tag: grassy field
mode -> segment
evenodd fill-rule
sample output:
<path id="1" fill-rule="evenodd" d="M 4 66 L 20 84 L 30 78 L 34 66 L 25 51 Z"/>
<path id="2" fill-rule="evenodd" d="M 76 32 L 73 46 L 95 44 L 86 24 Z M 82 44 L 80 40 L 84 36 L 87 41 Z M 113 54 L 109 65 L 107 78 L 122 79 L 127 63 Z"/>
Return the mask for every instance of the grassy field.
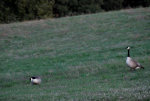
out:
<path id="1" fill-rule="evenodd" d="M 28 21 L 19 23 L 5 24 L 0 24 L 0 101 L 95 101 L 104 100 L 111 101 L 122 100 L 120 101 L 150 100 L 150 7 L 148 8 L 144 8 L 130 9 L 108 12 L 86 15 L 67 17 L 56 19 L 51 19 L 35 21 Z M 130 68 L 126 66 L 125 62 L 127 55 L 127 50 L 125 49 L 127 46 L 131 46 L 131 56 L 142 64 L 146 68 L 143 70 L 130 71 Z M 32 76 L 39 76 L 43 79 L 41 85 L 32 85 L 28 79 Z"/>

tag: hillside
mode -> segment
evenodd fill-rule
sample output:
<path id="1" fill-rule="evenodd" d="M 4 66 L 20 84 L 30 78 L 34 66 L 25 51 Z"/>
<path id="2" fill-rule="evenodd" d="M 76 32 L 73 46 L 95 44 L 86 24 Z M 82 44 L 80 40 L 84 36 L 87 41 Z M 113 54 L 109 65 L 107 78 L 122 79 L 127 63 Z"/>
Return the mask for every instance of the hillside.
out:
<path id="1" fill-rule="evenodd" d="M 64 101 L 72 101 L 111 100 L 127 100 L 125 101 L 134 100 L 146 100 L 150 99 L 150 34 L 150 8 L 138 8 L 136 9 L 128 9 L 124 10 L 101 13 L 77 16 L 60 18 L 58 19 L 51 19 L 35 21 L 27 21 L 19 23 L 5 24 L 0 24 L 0 101 L 47 101 L 53 101 L 57 100 Z M 142 64 L 146 68 L 143 70 L 130 71 L 125 62 L 127 54 L 127 50 L 125 49 L 127 46 L 131 46 L 131 56 Z M 29 78 L 32 76 L 41 76 L 42 80 L 41 85 L 34 86 L 30 84 Z"/>

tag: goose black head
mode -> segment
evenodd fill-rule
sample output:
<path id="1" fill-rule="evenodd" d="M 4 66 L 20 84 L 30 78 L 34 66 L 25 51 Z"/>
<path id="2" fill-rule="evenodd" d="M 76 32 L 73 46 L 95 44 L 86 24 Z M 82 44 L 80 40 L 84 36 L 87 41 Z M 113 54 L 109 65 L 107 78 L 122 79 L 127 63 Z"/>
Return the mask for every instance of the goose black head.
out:
<path id="1" fill-rule="evenodd" d="M 129 46 L 125 49 L 129 50 L 131 48 Z"/>
<path id="2" fill-rule="evenodd" d="M 30 77 L 30 81 L 33 81 L 31 80 L 38 78 L 36 77 Z"/>

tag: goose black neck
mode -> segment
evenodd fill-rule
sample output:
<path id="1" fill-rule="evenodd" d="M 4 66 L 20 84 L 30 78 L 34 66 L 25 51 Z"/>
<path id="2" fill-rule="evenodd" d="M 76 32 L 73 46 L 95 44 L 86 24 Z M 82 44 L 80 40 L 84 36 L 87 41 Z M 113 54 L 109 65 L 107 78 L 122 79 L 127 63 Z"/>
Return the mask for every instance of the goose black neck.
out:
<path id="1" fill-rule="evenodd" d="M 130 50 L 128 48 L 128 57 L 130 57 Z"/>

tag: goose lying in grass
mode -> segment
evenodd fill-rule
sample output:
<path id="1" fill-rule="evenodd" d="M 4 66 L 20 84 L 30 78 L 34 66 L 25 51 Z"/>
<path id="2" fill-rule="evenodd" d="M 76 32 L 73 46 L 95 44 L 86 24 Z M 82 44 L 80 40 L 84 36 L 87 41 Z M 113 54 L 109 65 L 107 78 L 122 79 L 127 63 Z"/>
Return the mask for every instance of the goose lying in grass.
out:
<path id="1" fill-rule="evenodd" d="M 41 78 L 39 77 L 31 77 L 30 79 L 31 83 L 37 85 L 41 83 Z"/>
<path id="2" fill-rule="evenodd" d="M 139 69 L 140 68 L 144 69 L 144 67 L 139 63 L 134 60 L 130 57 L 130 47 L 127 47 L 128 53 L 127 60 L 126 58 L 126 63 L 131 69 L 132 70 Z"/>

